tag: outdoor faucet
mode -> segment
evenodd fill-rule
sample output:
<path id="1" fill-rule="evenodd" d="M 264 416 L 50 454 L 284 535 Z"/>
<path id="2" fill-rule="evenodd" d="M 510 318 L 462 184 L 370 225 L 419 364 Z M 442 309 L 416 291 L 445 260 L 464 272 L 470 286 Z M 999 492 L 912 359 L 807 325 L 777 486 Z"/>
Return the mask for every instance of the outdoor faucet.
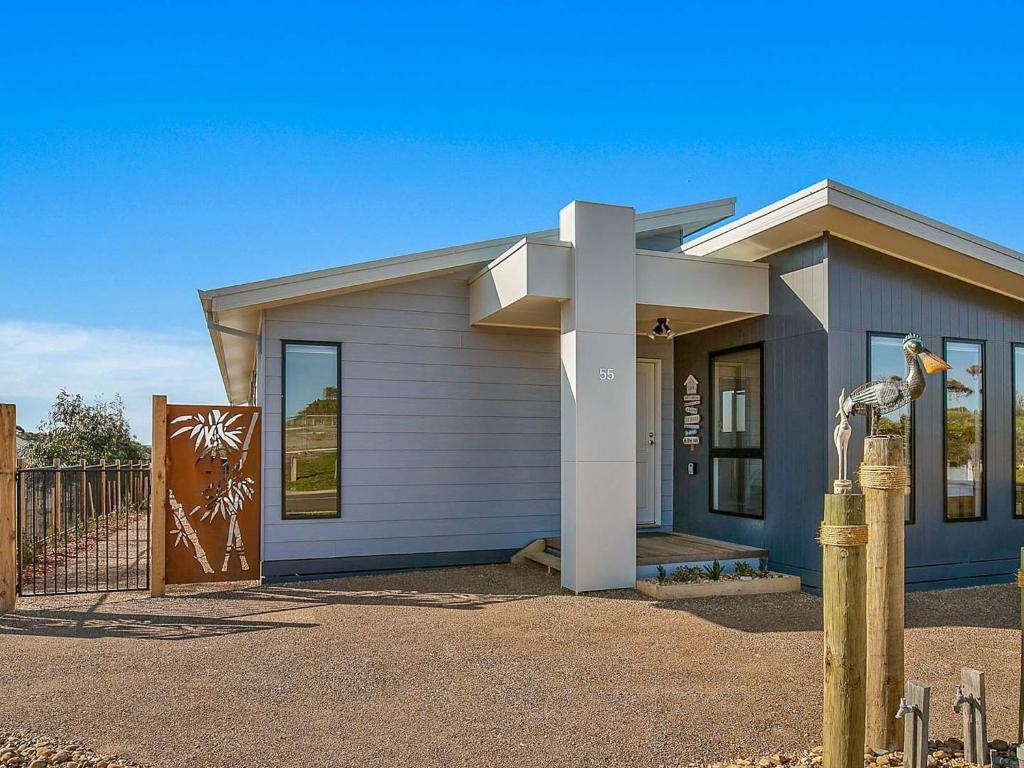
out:
<path id="1" fill-rule="evenodd" d="M 953 703 L 953 710 L 958 713 L 962 712 L 963 705 L 970 704 L 971 699 L 964 693 L 963 684 L 957 686 L 956 696 Z"/>
<path id="2" fill-rule="evenodd" d="M 915 705 L 910 705 L 907 701 L 905 697 L 901 697 L 897 711 L 895 714 L 895 719 L 903 719 L 906 715 L 915 713 L 917 709 Z"/>

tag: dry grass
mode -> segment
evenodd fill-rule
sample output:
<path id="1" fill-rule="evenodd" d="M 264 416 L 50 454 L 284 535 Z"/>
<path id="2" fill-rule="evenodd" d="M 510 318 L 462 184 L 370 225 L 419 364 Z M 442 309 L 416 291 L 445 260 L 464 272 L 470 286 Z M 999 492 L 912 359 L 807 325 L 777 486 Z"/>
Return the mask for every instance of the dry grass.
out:
<path id="1" fill-rule="evenodd" d="M 817 744 L 820 703 L 820 601 L 802 593 L 656 604 L 629 591 L 577 597 L 559 590 L 555 579 L 533 564 L 416 572 L 264 587 L 200 588 L 155 601 L 141 596 L 88 596 L 23 600 L 16 613 L 0 617 L 0 726 L 26 727 L 160 766 L 344 765 L 578 765 L 645 766 L 797 750 Z M 1017 702 L 1019 594 L 1015 587 L 1001 587 L 913 594 L 908 597 L 907 674 L 933 684 L 933 735 L 953 735 L 957 726 L 949 701 L 962 664 L 988 672 L 990 737 L 1012 738 Z"/>

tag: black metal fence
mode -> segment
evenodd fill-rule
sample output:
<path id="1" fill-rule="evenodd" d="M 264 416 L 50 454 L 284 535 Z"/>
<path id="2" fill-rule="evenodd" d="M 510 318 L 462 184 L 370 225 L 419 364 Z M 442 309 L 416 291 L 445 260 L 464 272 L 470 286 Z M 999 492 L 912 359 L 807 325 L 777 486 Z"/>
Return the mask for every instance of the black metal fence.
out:
<path id="1" fill-rule="evenodd" d="M 76 465 L 28 468 L 20 466 L 16 474 L 17 514 L 18 589 L 23 596 L 149 589 L 150 542 L 149 519 L 150 469 L 148 464 L 107 464 L 88 466 L 83 463 Z"/>

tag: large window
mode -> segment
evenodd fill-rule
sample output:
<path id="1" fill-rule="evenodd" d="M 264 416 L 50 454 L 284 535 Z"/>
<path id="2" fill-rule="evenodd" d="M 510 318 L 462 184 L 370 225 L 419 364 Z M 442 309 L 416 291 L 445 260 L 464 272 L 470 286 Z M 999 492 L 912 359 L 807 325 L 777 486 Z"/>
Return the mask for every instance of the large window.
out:
<path id="1" fill-rule="evenodd" d="M 868 379 L 872 381 L 883 380 L 903 380 L 907 374 L 907 364 L 903 349 L 903 336 L 894 334 L 869 333 L 868 338 Z M 904 462 L 908 468 L 908 481 L 904 494 L 904 520 L 911 524 L 914 519 L 913 479 L 914 475 L 913 456 L 913 403 L 908 403 L 897 410 L 882 416 L 877 426 L 879 434 L 888 435 L 900 435 L 903 439 Z"/>
<path id="2" fill-rule="evenodd" d="M 282 396 L 282 517 L 286 519 L 332 518 L 340 515 L 340 480 L 339 450 L 340 440 L 339 405 L 340 401 L 339 376 L 340 345 L 332 343 L 285 341 L 283 345 Z"/>
<path id="3" fill-rule="evenodd" d="M 712 512 L 761 518 L 763 514 L 762 389 L 762 349 L 760 344 L 716 353 L 711 356 L 711 468 L 710 479 Z"/>
<path id="4" fill-rule="evenodd" d="M 964 340 L 946 339 L 944 343 L 944 357 L 951 367 L 943 376 L 945 401 L 944 422 L 944 452 L 946 497 L 945 506 L 945 520 L 950 521 L 985 519 L 984 449 L 984 348 L 981 342 Z"/>
<path id="5" fill-rule="evenodd" d="M 1013 426 L 1014 440 L 1013 451 L 1014 473 L 1014 516 L 1019 518 L 1024 517 L 1024 346 L 1014 344 L 1013 349 Z"/>

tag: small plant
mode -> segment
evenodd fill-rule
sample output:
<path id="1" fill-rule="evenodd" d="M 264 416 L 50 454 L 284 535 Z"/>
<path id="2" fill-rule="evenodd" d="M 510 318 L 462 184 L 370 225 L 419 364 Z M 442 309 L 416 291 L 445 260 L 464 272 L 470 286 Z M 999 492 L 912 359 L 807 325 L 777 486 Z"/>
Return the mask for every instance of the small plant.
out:
<path id="1" fill-rule="evenodd" d="M 668 583 L 669 580 L 667 572 L 663 565 L 657 565 L 657 582 L 662 585 Z"/>
<path id="2" fill-rule="evenodd" d="M 734 564 L 733 573 L 740 578 L 755 578 L 760 574 L 755 568 L 745 561 L 739 561 Z"/>
<path id="3" fill-rule="evenodd" d="M 724 569 L 719 561 L 717 559 L 713 561 L 712 565 L 704 566 L 703 572 L 706 577 L 713 581 L 720 581 L 724 573 Z"/>
<path id="4" fill-rule="evenodd" d="M 768 574 L 768 557 L 761 557 L 759 560 L 759 573 L 762 577 L 766 577 Z"/>
<path id="5" fill-rule="evenodd" d="M 672 573 L 672 581 L 680 583 L 692 583 L 700 581 L 703 576 L 703 572 L 699 567 L 691 566 L 681 566 Z"/>

